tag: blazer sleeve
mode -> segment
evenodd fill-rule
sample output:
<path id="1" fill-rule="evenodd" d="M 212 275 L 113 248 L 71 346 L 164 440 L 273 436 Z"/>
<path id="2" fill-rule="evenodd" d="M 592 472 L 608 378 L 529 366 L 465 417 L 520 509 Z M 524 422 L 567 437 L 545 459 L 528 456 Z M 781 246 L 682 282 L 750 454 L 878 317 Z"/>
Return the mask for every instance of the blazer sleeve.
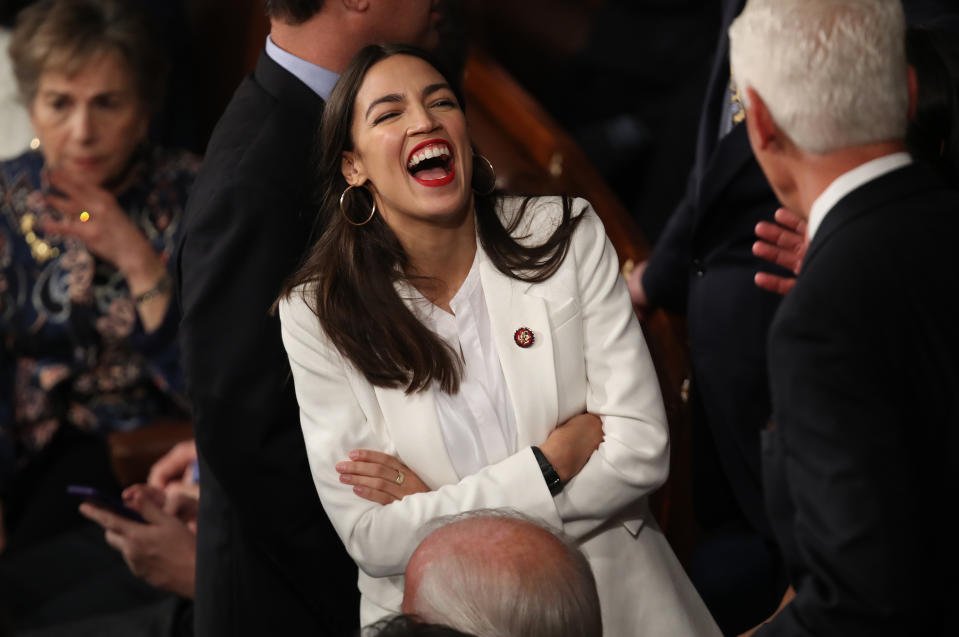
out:
<path id="1" fill-rule="evenodd" d="M 371 385 L 343 359 L 324 335 L 316 317 L 299 294 L 280 302 L 282 336 L 291 364 L 305 442 L 315 485 L 326 512 L 347 549 L 360 568 L 373 577 L 400 575 L 419 540 L 422 526 L 433 518 L 484 508 L 504 508 L 517 510 L 559 528 L 563 526 L 532 451 L 527 448 L 456 483 L 437 487 L 432 491 L 409 496 L 385 506 L 365 500 L 354 494 L 351 487 L 340 482 L 335 467 L 352 449 L 367 448 L 394 454 L 395 450 L 386 431 L 378 427 L 381 419 L 370 416 L 366 410 L 378 410 Z"/>
<path id="2" fill-rule="evenodd" d="M 669 454 L 668 428 L 657 376 L 639 324 L 633 312 L 625 282 L 619 272 L 617 256 L 597 215 L 588 207 L 574 237 L 571 254 L 574 260 L 583 315 L 582 323 L 587 382 L 586 411 L 600 416 L 603 422 L 604 440 L 585 466 L 554 499 L 566 533 L 575 537 L 587 534 L 629 505 L 662 485 L 668 476 Z"/>

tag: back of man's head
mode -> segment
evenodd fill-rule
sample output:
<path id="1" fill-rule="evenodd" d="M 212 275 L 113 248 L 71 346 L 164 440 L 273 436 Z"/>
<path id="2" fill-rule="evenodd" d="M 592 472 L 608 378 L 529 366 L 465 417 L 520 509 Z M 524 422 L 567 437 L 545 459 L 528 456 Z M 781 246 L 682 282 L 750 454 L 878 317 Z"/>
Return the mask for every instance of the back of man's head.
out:
<path id="1" fill-rule="evenodd" d="M 602 637 L 602 625 L 598 595 L 589 564 L 577 547 L 536 523 L 509 513 L 478 511 L 452 518 L 426 538 L 417 549 L 409 563 L 403 611 L 417 615 L 426 621 L 442 623 L 479 637 Z"/>
<path id="2" fill-rule="evenodd" d="M 264 5 L 267 16 L 272 20 L 276 20 L 292 24 L 300 24 L 310 19 L 322 9 L 325 0 L 264 0 Z"/>
<path id="3" fill-rule="evenodd" d="M 735 79 L 743 94 L 751 87 L 764 102 L 775 122 L 799 148 L 810 153 L 823 154 L 850 147 L 905 139 L 908 121 L 909 97 L 905 51 L 905 21 L 900 0 L 749 0 L 744 10 L 730 28 L 730 62 Z"/>

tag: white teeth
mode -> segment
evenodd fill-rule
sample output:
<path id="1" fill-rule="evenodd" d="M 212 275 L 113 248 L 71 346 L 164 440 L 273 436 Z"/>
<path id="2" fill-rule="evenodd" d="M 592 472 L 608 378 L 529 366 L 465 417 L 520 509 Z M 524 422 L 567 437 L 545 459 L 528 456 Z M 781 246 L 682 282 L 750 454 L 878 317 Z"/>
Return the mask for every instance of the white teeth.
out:
<path id="1" fill-rule="evenodd" d="M 408 169 L 411 169 L 421 162 L 436 157 L 450 157 L 450 150 L 446 145 L 436 144 L 427 147 L 414 154 L 411 158 L 408 164 Z"/>

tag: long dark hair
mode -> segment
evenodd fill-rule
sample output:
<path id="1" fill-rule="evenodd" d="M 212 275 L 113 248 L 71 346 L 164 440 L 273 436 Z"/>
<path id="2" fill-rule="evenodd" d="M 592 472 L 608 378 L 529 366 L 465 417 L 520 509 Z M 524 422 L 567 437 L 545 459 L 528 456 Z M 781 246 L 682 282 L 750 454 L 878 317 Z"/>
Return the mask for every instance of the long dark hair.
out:
<path id="1" fill-rule="evenodd" d="M 338 201 L 348 185 L 341 173 L 342 152 L 354 149 L 350 133 L 356 97 L 366 75 L 373 65 L 396 54 L 421 58 L 437 70 L 449 84 L 462 108 L 463 102 L 459 85 L 434 57 L 422 50 L 406 45 L 371 45 L 359 51 L 339 80 L 326 104 L 319 133 L 321 153 L 318 168 L 321 190 L 320 224 L 325 228 L 311 250 L 305 262 L 284 289 L 283 295 L 288 297 L 297 286 L 305 285 L 305 297 L 333 345 L 376 387 L 405 387 L 408 393 L 422 390 L 435 380 L 443 391 L 456 393 L 462 372 L 460 358 L 433 332 L 421 323 L 400 297 L 394 284 L 408 280 L 409 258 L 393 231 L 378 214 L 361 228 L 347 223 Z M 495 267 L 510 277 L 535 283 L 548 279 L 558 269 L 568 252 L 571 236 L 581 217 L 573 214 L 571 201 L 564 197 L 562 222 L 542 245 L 524 246 L 512 236 L 524 218 L 529 198 L 504 226 L 497 213 L 502 194 L 474 195 L 475 214 L 480 243 Z M 368 197 L 346 197 L 346 213 L 357 222 L 369 215 L 369 207 L 355 212 L 350 204 L 361 201 L 356 207 L 369 206 Z"/>

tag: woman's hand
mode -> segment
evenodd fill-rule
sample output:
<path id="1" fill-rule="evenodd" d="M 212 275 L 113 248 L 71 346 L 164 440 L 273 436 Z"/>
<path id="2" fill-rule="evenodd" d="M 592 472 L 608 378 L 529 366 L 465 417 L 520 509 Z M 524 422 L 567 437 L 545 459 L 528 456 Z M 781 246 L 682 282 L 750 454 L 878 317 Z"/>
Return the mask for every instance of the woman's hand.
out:
<path id="1" fill-rule="evenodd" d="M 340 481 L 353 486 L 354 493 L 363 498 L 384 505 L 399 500 L 408 495 L 430 491 L 429 487 L 408 467 L 390 455 L 370 450 L 355 450 L 349 453 L 350 461 L 339 462 L 335 468 L 340 474 Z"/>
<path id="2" fill-rule="evenodd" d="M 164 264 L 147 239 L 120 207 L 112 193 L 98 186 L 81 182 L 61 171 L 53 170 L 49 172 L 50 184 L 64 195 L 46 195 L 46 202 L 63 214 L 62 221 L 48 220 L 45 225 L 45 231 L 80 239 L 92 253 L 113 265 L 127 277 L 133 294 L 138 294 L 152 287 L 165 270 Z M 142 289 L 137 290 L 132 278 L 144 278 Z M 89 212 L 89 217 L 83 222 L 80 216 L 83 211 Z"/>
<path id="3" fill-rule="evenodd" d="M 47 220 L 42 228 L 46 232 L 79 239 L 95 255 L 113 265 L 124 275 L 131 295 L 135 297 L 153 289 L 167 274 L 164 262 L 147 239 L 120 207 L 112 193 L 98 186 L 78 181 L 61 171 L 51 170 L 48 175 L 51 185 L 64 195 L 46 195 L 46 202 L 64 215 L 62 221 Z M 145 331 L 153 331 L 162 323 L 171 295 L 168 291 L 149 301 L 137 306 Z M 88 215 L 81 217 L 83 211 Z"/>
<path id="4" fill-rule="evenodd" d="M 575 416 L 553 430 L 543 444 L 538 447 L 553 466 L 563 483 L 577 475 L 603 440 L 604 436 L 601 419 L 595 415 L 587 413 Z"/>

